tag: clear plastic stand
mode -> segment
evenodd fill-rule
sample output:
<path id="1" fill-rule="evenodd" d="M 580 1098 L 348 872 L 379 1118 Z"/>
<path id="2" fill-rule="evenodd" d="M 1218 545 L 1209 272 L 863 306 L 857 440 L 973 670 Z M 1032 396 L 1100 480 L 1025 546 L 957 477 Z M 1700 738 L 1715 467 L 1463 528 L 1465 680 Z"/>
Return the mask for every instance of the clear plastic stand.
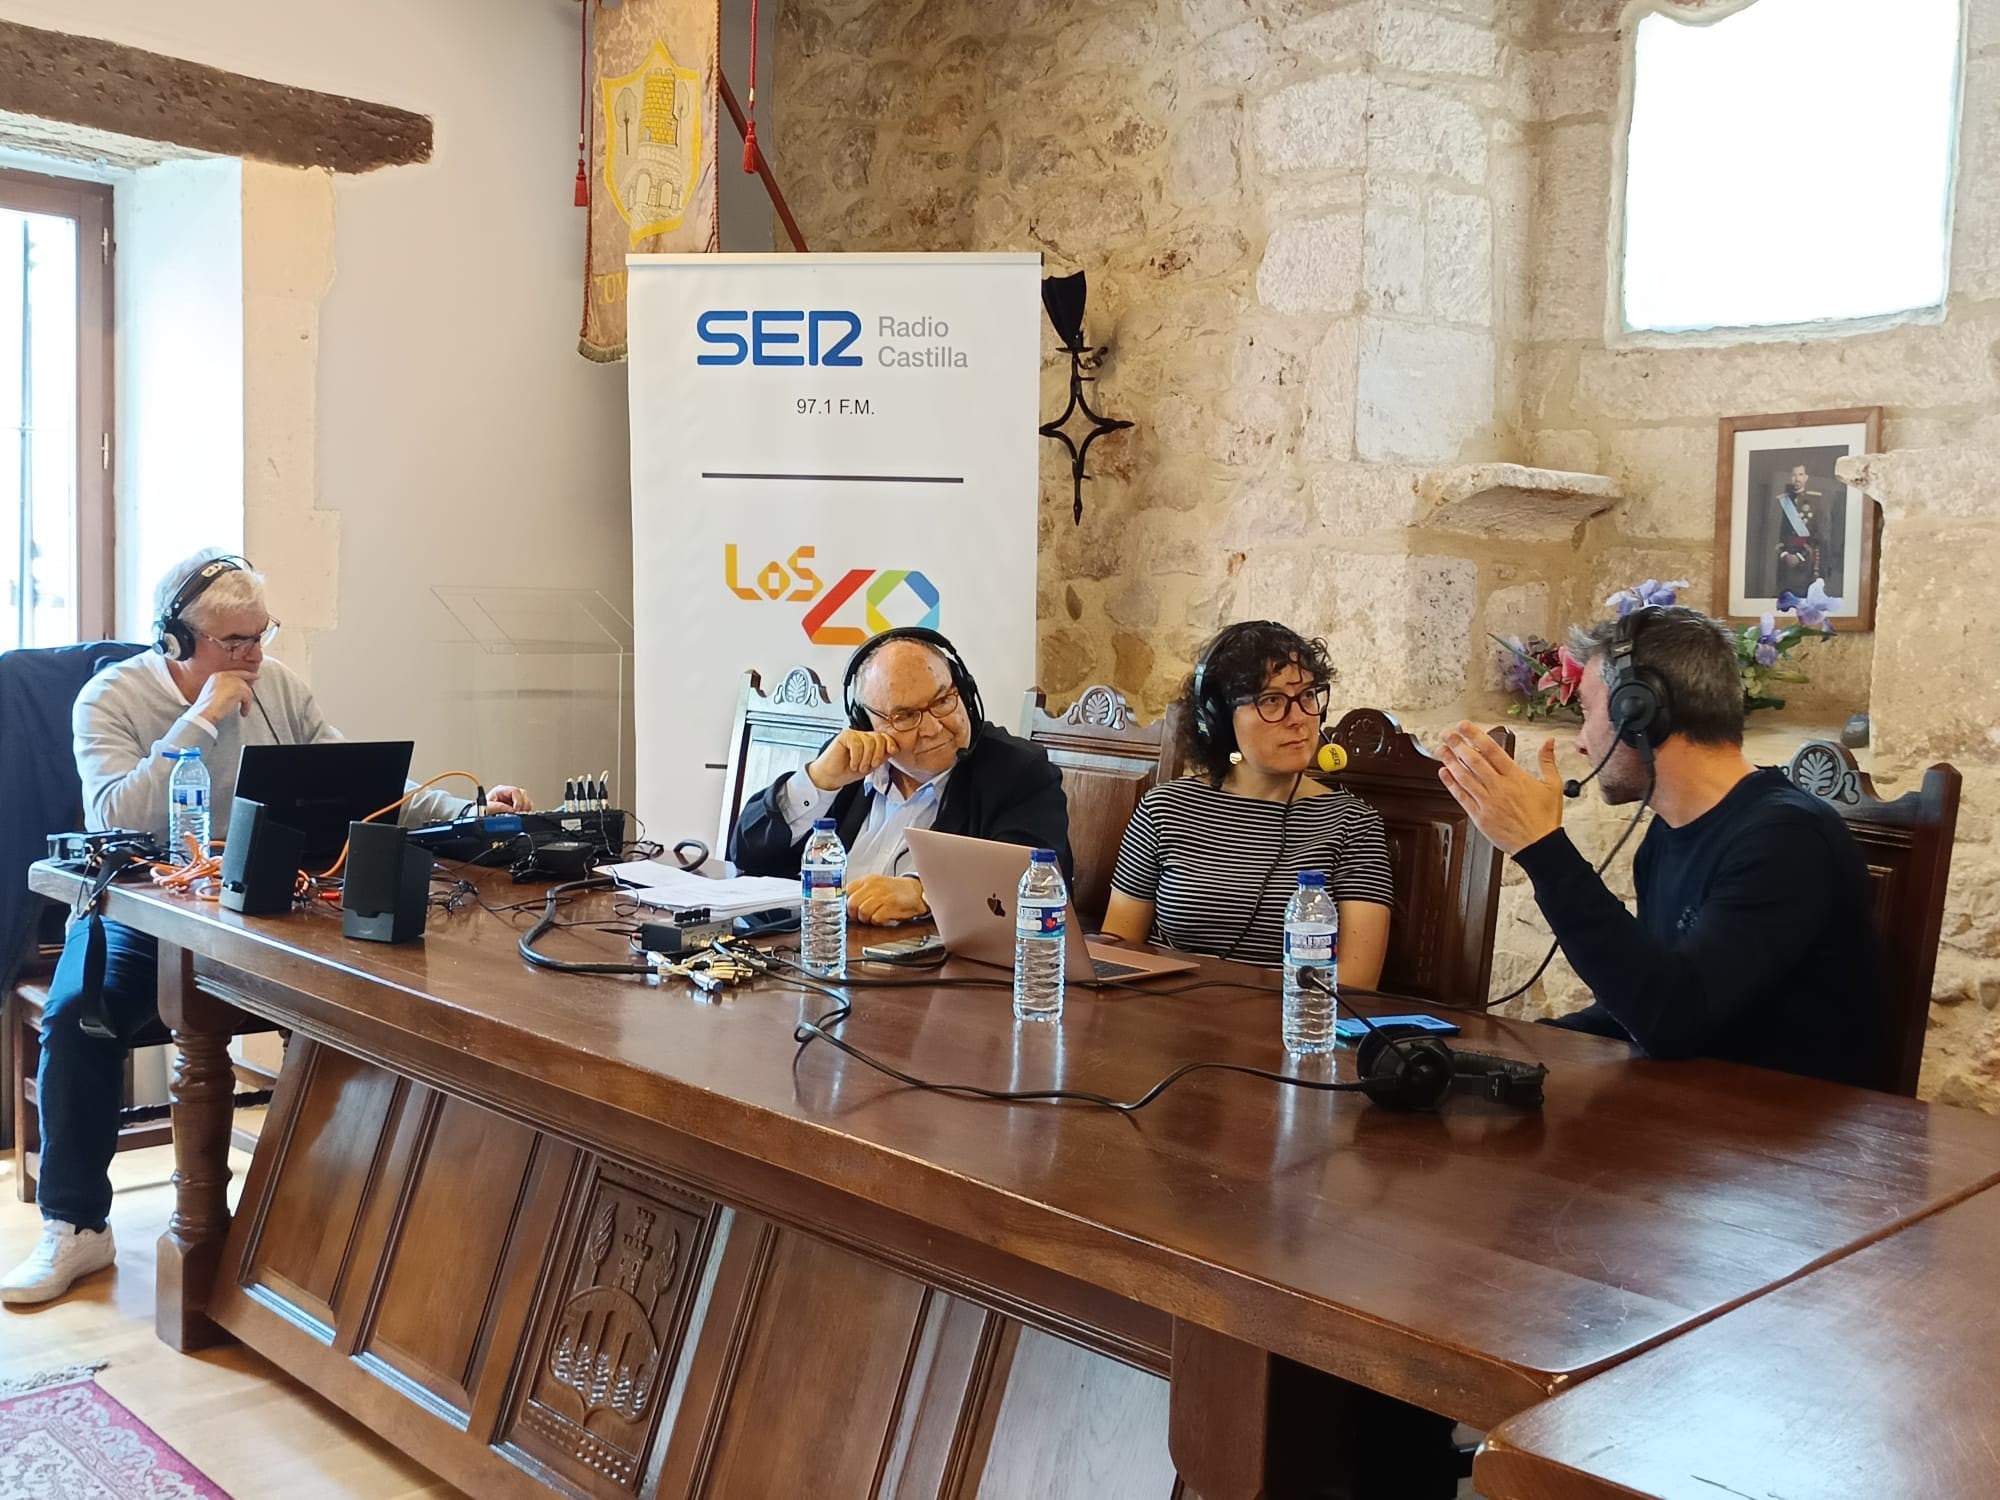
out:
<path id="1" fill-rule="evenodd" d="M 629 807 L 632 792 L 626 778 L 633 732 L 630 711 L 634 640 L 632 622 L 598 591 L 581 589 L 438 585 L 431 591 L 464 632 L 464 640 L 446 643 L 464 727 L 470 731 L 470 749 L 479 764 L 504 767 L 507 780 L 529 788 L 544 806 L 559 801 L 564 780 L 610 771 L 611 797 L 616 806 Z"/>

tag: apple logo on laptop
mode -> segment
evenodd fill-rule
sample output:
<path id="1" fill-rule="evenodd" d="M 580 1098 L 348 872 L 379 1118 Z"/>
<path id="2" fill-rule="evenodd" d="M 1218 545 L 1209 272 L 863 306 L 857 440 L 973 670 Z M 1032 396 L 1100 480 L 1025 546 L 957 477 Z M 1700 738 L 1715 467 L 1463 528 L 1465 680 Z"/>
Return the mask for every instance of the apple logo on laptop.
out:
<path id="1" fill-rule="evenodd" d="M 990 894 L 986 899 L 986 905 L 993 915 L 997 917 L 1003 917 L 1007 914 L 1004 904 L 998 894 Z"/>

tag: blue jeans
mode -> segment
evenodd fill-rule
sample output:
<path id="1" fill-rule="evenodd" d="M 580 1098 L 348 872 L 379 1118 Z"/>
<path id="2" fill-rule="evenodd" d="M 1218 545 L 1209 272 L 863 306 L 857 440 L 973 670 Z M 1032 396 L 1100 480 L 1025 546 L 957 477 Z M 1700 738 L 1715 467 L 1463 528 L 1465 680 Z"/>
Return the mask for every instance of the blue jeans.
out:
<path id="1" fill-rule="evenodd" d="M 51 983 L 43 1023 L 38 1083 L 42 1152 L 37 1201 L 44 1217 L 95 1230 L 105 1226 L 112 1201 L 109 1167 L 116 1149 L 128 1046 L 122 1041 L 89 1036 L 80 1029 L 87 923 L 72 927 Z M 131 1037 L 157 1013 L 157 942 L 153 937 L 106 920 L 103 1014 L 120 1037 Z"/>

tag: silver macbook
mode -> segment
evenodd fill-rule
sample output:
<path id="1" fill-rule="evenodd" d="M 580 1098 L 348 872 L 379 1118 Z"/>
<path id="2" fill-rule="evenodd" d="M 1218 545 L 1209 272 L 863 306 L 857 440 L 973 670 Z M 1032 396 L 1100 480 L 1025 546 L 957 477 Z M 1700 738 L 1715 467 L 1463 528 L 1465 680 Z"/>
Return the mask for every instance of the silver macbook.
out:
<path id="1" fill-rule="evenodd" d="M 911 828 L 905 836 L 939 933 L 949 954 L 1012 969 L 1014 960 L 1016 891 L 1033 853 L 1028 847 Z M 1127 949 L 1121 946 L 1087 942 L 1075 920 L 1067 924 L 1066 980 L 1071 984 L 1090 985 L 1192 971 L 1199 967 L 1194 960 Z"/>

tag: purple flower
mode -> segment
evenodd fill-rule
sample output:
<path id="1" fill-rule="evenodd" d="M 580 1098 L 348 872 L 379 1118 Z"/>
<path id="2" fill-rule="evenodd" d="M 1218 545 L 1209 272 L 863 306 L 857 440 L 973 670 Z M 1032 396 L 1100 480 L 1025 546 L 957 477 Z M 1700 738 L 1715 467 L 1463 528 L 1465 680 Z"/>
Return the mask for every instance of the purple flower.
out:
<path id="1" fill-rule="evenodd" d="M 1500 665 L 1504 684 L 1511 693 L 1526 694 L 1531 690 L 1540 670 L 1530 655 L 1526 643 L 1518 637 L 1508 637 L 1503 643 L 1508 649 L 1502 655 Z"/>
<path id="2" fill-rule="evenodd" d="M 1773 616 L 1768 613 L 1762 616 L 1755 659 L 1760 666 L 1769 667 L 1777 663 L 1779 655 L 1778 634 Z"/>
<path id="3" fill-rule="evenodd" d="M 1616 609 L 1617 617 L 1622 619 L 1638 608 L 1671 606 L 1677 603 L 1678 591 L 1689 587 L 1688 580 L 1662 582 L 1655 579 L 1648 579 L 1633 588 L 1619 591 L 1605 600 L 1606 606 Z"/>
<path id="4" fill-rule="evenodd" d="M 1794 612 L 1801 626 L 1820 629 L 1824 633 L 1831 633 L 1833 628 L 1827 616 L 1843 607 L 1841 598 L 1827 596 L 1822 579 L 1814 579 L 1804 599 L 1787 590 L 1780 594 L 1776 602 L 1778 610 Z"/>

